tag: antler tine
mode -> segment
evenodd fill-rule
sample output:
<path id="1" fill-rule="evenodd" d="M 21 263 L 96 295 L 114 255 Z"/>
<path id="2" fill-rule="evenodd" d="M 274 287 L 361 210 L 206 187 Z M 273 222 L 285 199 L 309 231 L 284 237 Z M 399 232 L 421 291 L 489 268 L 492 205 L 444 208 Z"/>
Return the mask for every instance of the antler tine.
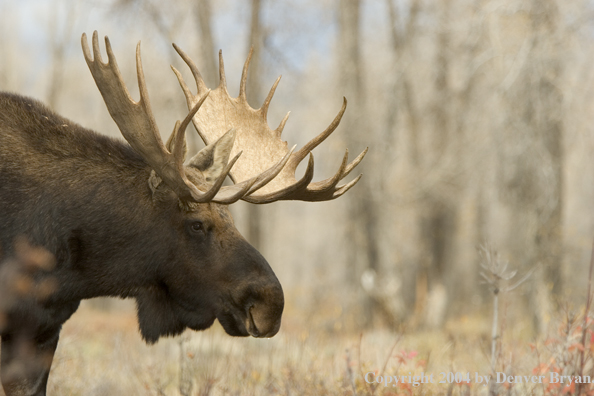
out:
<path id="1" fill-rule="evenodd" d="M 286 123 L 290 115 L 290 110 L 281 121 L 279 125 L 275 130 L 275 133 L 276 137 L 280 139 Z"/>
<path id="2" fill-rule="evenodd" d="M 92 37 L 93 57 L 96 61 L 100 62 L 102 65 L 106 65 L 106 63 L 103 63 L 98 40 L 98 36 L 95 30 Z M 89 53 L 88 46 L 85 33 L 83 33 L 84 40 L 83 52 L 86 58 L 90 58 Z M 110 46 L 108 38 L 106 40 L 106 46 Z M 109 58 L 109 52 L 107 57 Z M 109 59 L 108 61 L 109 64 Z"/>
<path id="3" fill-rule="evenodd" d="M 304 145 L 296 154 L 296 157 L 304 158 L 308 153 L 324 141 L 329 135 L 333 133 L 338 126 L 346 110 L 347 102 L 346 98 L 343 97 L 343 104 L 338 114 L 331 123 L 324 131 Z"/>
<path id="4" fill-rule="evenodd" d="M 189 67 L 196 82 L 197 90 L 199 95 L 203 95 L 204 92 L 209 91 L 196 64 L 183 50 L 174 43 L 172 45 L 176 51 L 182 58 Z M 178 70 L 171 66 L 179 81 L 181 86 L 184 91 L 189 90 Z"/>
<path id="5" fill-rule="evenodd" d="M 180 72 L 172 65 L 170 65 L 171 68 L 174 73 L 175 74 L 179 84 L 183 91 L 186 96 L 191 95 L 192 95 L 192 93 L 190 89 L 187 85 Z"/>
<path id="6" fill-rule="evenodd" d="M 220 81 L 219 82 L 219 86 L 225 87 L 225 91 L 227 86 L 226 79 L 222 50 L 220 50 L 219 53 L 219 77 Z"/>
<path id="7" fill-rule="evenodd" d="M 319 191 L 324 191 L 328 190 L 333 189 L 344 176 L 344 172 L 346 168 L 348 161 L 348 150 L 347 148 L 343 157 L 341 164 L 337 172 L 331 177 L 322 181 L 312 183 L 308 186 L 308 190 Z"/>
<path id="8" fill-rule="evenodd" d="M 166 143 L 167 150 L 172 153 L 177 150 L 175 146 L 179 144 L 179 139 L 180 121 L 178 120 L 175 124 L 174 128 L 169 138 Z M 182 150 L 182 157 L 184 162 L 187 154 L 187 146 L 186 141 L 184 138 L 181 143 L 182 147 L 181 152 Z"/>
<path id="9" fill-rule="evenodd" d="M 173 131 L 167 143 L 167 148 L 173 155 L 176 160 L 176 164 L 180 167 L 183 165 L 187 152 L 187 146 L 185 136 L 185 132 L 187 127 L 191 121 L 193 116 L 194 116 L 208 96 L 211 90 L 207 90 L 207 92 L 195 106 L 189 112 L 181 123 L 177 120 Z"/>
<path id="10" fill-rule="evenodd" d="M 359 174 L 357 177 L 350 182 L 344 185 L 339 187 L 334 193 L 330 199 L 330 200 L 335 199 L 343 195 L 355 185 L 356 185 L 361 178 L 363 174 Z"/>
<path id="11" fill-rule="evenodd" d="M 137 77 L 139 89 L 140 98 L 139 102 L 142 106 L 148 117 L 155 126 L 153 130 L 156 136 L 160 141 L 160 136 L 150 105 L 149 97 L 145 79 L 141 60 L 140 41 L 139 41 L 136 48 L 136 61 Z M 106 36 L 106 47 L 109 59 L 116 59 L 109 44 L 109 41 Z"/>
<path id="12" fill-rule="evenodd" d="M 280 81 L 282 76 L 279 76 L 271 88 L 259 111 L 260 111 L 264 120 L 267 121 L 267 115 L 269 106 L 272 99 L 274 95 L 276 89 Z M 284 122 L 282 126 L 281 131 L 282 133 L 282 128 L 284 128 L 284 123 L 286 123 L 286 118 L 288 118 L 288 114 L 283 120 Z"/>
<path id="13" fill-rule="evenodd" d="M 312 180 L 314 175 L 314 159 L 313 154 L 310 153 L 307 167 L 303 177 L 298 181 L 279 190 L 269 193 L 256 195 L 250 194 L 242 198 L 244 201 L 256 204 L 262 204 L 271 203 L 279 200 L 286 199 L 287 196 L 293 196 L 297 193 L 306 189 L 309 184 Z M 288 165 L 284 170 L 291 167 Z M 290 159 L 293 160 L 294 156 Z"/>
<path id="14" fill-rule="evenodd" d="M 365 148 L 346 168 L 341 179 L 345 177 L 350 174 L 350 173 L 363 159 L 368 151 L 368 148 Z"/>
<path id="15" fill-rule="evenodd" d="M 261 174 L 246 181 L 236 184 L 232 187 L 228 187 L 229 192 L 225 190 L 224 194 L 218 194 L 212 201 L 223 204 L 231 204 L 248 195 L 265 185 L 278 175 L 290 157 L 295 148 L 295 145 L 286 156 L 274 166 Z M 238 191 L 231 196 L 231 189 L 237 189 Z"/>
<path id="16" fill-rule="evenodd" d="M 213 199 L 212 202 L 223 204 L 231 204 L 236 202 L 244 196 L 249 193 L 250 189 L 255 182 L 255 178 L 232 186 L 228 186 L 223 190 L 219 191 Z"/>
<path id="17" fill-rule="evenodd" d="M 252 45 L 250 49 L 248 56 L 245 62 L 242 70 L 242 74 L 240 82 L 240 86 L 238 99 L 242 101 L 247 101 L 246 91 L 247 79 L 249 67 L 254 50 Z"/>

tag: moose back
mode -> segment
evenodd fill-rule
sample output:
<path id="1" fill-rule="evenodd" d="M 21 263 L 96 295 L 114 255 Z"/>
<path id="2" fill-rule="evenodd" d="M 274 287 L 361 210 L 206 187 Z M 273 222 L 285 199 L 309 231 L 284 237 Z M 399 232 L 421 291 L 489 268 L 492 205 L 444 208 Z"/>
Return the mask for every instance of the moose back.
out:
<path id="1" fill-rule="evenodd" d="M 282 287 L 266 260 L 237 232 L 227 206 L 241 199 L 258 205 L 281 200 L 323 201 L 337 198 L 353 186 L 361 176 L 344 185 L 338 185 L 362 159 L 366 150 L 348 164 L 348 150 L 336 174 L 327 180 L 312 183 L 314 163 L 311 151 L 335 130 L 345 110 L 347 101 L 329 127 L 299 150 L 290 149 L 280 136 L 288 117 L 273 131 L 265 119 L 278 79 L 260 109 L 253 109 L 247 104 L 245 88 L 250 55 L 245 63 L 238 98 L 232 98 L 227 94 L 223 62 L 220 56 L 220 85 L 212 91 L 206 87 L 193 61 L 174 44 L 175 49 L 190 67 L 198 90 L 194 94 L 174 68 L 190 111 L 181 122 L 177 122 L 168 141 L 163 143 L 151 110 L 140 57 L 140 43 L 135 51 L 140 98 L 137 102 L 131 98 L 117 66 L 109 41 L 106 37 L 107 62 L 102 61 L 98 36 L 94 31 L 91 50 L 86 35 L 81 36 L 84 57 L 108 109 L 127 143 L 103 136 L 62 117 L 34 99 L 8 93 L 0 93 L 0 287 L 0 291 L 1 381 L 7 395 L 44 395 L 62 324 L 75 312 L 81 300 L 102 295 L 136 299 L 140 334 L 150 344 L 162 337 L 180 334 L 185 329 L 204 330 L 217 319 L 230 336 L 272 337 L 279 331 L 284 303 Z M 207 146 L 186 162 L 185 129 L 191 121 Z M 27 289 L 1 278 L 10 269 L 27 275 L 29 281 Z M 49 253 L 51 265 L 33 265 L 39 251 Z M 295 170 L 304 157 L 309 157 L 305 174 L 297 180 Z M 234 184 L 222 186 L 227 176 Z"/>

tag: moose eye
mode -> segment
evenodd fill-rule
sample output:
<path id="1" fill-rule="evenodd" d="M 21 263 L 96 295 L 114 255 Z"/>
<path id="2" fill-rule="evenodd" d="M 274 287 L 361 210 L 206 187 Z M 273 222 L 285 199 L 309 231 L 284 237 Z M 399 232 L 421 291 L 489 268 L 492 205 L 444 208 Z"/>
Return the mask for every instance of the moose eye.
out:
<path id="1" fill-rule="evenodd" d="M 204 227 L 203 223 L 199 221 L 196 221 L 192 223 L 190 227 L 193 232 L 204 232 Z"/>

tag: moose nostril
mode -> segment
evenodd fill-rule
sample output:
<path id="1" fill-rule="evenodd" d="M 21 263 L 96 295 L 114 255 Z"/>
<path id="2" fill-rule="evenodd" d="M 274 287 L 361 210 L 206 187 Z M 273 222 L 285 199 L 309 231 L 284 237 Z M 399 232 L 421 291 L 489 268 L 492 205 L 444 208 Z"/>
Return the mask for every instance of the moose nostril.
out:
<path id="1" fill-rule="evenodd" d="M 249 309 L 248 312 L 249 323 L 248 332 L 254 337 L 258 337 L 260 336 L 260 332 L 257 327 L 254 320 L 252 313 L 252 309 L 254 308 L 253 304 Z"/>

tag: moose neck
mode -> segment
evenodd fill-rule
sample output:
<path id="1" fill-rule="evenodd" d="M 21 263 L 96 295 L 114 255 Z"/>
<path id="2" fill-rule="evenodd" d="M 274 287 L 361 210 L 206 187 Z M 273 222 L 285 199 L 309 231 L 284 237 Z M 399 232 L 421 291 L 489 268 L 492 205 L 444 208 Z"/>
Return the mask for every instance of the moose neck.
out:
<path id="1" fill-rule="evenodd" d="M 69 280 L 74 276 L 75 280 L 68 288 L 77 284 L 79 290 L 73 290 L 79 299 L 100 296 L 133 296 L 143 287 L 154 282 L 153 275 L 157 273 L 158 266 L 168 255 L 161 230 L 166 229 L 174 211 L 179 210 L 176 205 L 153 201 L 148 183 L 151 168 L 124 143 L 113 141 L 109 145 L 112 160 L 106 161 L 99 167 L 81 166 L 78 171 L 82 180 L 93 180 L 92 184 L 72 188 L 69 199 L 65 200 L 60 222 L 67 235 L 63 235 L 60 244 L 66 255 L 58 258 L 57 276 Z"/>
<path id="2" fill-rule="evenodd" d="M 151 281 L 157 265 L 168 257 L 167 245 L 163 240 L 162 231 L 166 222 L 171 222 L 177 207 L 173 201 L 169 205 L 153 203 L 148 181 L 151 170 L 146 162 L 125 143 L 90 131 L 56 114 L 35 100 L 10 94 L 0 94 L 0 128 L 0 158 L 14 166 L 0 173 L 0 204 L 3 208 L 0 244 L 7 255 L 11 254 L 13 241 L 24 233 L 31 244 L 43 247 L 55 256 L 57 263 L 55 268 L 49 275 L 56 279 L 58 287 L 53 298 L 60 300 L 73 300 L 104 295 L 119 296 L 133 296 L 139 288 Z"/>

